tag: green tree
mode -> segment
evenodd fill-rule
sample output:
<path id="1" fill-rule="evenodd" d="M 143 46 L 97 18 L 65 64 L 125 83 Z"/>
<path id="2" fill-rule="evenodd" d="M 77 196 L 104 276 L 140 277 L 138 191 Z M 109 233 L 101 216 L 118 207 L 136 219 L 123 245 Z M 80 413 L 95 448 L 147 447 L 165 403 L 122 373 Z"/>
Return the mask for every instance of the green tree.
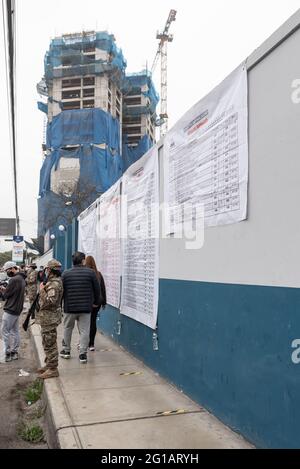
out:
<path id="1" fill-rule="evenodd" d="M 9 251 L 5 252 L 1 252 L 0 255 L 0 266 L 2 266 L 6 263 L 4 262 L 11 261 L 12 259 L 12 251 Z"/>

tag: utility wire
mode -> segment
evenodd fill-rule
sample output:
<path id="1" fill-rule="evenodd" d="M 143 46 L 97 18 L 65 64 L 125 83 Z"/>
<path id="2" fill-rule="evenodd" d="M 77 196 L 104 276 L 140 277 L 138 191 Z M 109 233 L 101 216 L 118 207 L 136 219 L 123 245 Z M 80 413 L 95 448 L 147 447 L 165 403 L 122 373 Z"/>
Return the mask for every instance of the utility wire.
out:
<path id="1" fill-rule="evenodd" d="M 10 121 L 10 128 L 11 148 L 13 164 L 14 195 L 15 201 L 15 207 L 17 235 L 20 235 L 20 223 L 18 205 L 18 195 L 17 172 L 16 147 L 16 129 L 15 106 L 15 47 L 16 27 L 16 23 L 15 19 L 16 15 L 16 9 L 15 0 L 2 0 L 2 8 L 3 26 L 5 50 L 6 70 L 6 74 L 7 80 L 6 80 Z"/>

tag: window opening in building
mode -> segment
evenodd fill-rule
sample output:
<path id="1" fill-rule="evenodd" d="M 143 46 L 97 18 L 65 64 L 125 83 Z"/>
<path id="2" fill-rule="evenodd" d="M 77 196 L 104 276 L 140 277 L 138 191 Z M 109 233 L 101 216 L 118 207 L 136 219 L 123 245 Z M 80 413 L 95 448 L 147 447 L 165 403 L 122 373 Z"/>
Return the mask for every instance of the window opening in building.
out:
<path id="1" fill-rule="evenodd" d="M 129 134 L 141 134 L 141 127 L 126 127 L 126 133 Z"/>
<path id="2" fill-rule="evenodd" d="M 83 86 L 94 86 L 95 84 L 95 77 L 84 77 L 83 80 Z"/>
<path id="3" fill-rule="evenodd" d="M 94 108 L 94 100 L 83 100 L 82 102 L 83 106 L 81 107 L 86 108 Z"/>
<path id="4" fill-rule="evenodd" d="M 72 65 L 72 61 L 71 58 L 67 57 L 63 57 L 65 58 L 62 58 L 62 64 L 63 68 L 65 66 L 70 66 Z"/>
<path id="5" fill-rule="evenodd" d="M 126 105 L 141 105 L 141 97 L 139 96 L 134 96 L 136 97 L 127 96 L 124 101 L 125 101 Z"/>
<path id="6" fill-rule="evenodd" d="M 72 79 L 66 79 L 62 80 L 62 88 L 66 88 L 75 87 L 81 86 L 81 78 L 76 78 Z"/>
<path id="7" fill-rule="evenodd" d="M 95 52 L 95 46 L 83 45 L 82 49 L 84 53 Z"/>
<path id="8" fill-rule="evenodd" d="M 123 123 L 126 124 L 141 124 L 141 116 L 127 116 L 123 118 Z"/>
<path id="9" fill-rule="evenodd" d="M 76 109 L 80 109 L 80 101 L 71 101 L 69 102 L 65 102 L 61 103 L 63 104 L 63 110 L 69 110 Z"/>
<path id="10" fill-rule="evenodd" d="M 130 136 L 128 136 L 127 139 L 128 144 L 131 145 L 137 145 L 139 143 L 140 139 L 140 137 Z"/>
<path id="11" fill-rule="evenodd" d="M 79 145 L 71 145 L 67 146 L 64 146 L 62 147 L 63 149 L 71 152 L 72 151 L 74 151 L 78 149 L 79 147 Z"/>
<path id="12" fill-rule="evenodd" d="M 80 98 L 81 96 L 81 90 L 79 89 L 74 90 L 62 91 L 62 99 L 69 99 Z"/>
<path id="13" fill-rule="evenodd" d="M 93 88 L 85 88 L 87 89 L 83 89 L 83 97 L 94 97 L 95 93 L 95 89 Z"/>

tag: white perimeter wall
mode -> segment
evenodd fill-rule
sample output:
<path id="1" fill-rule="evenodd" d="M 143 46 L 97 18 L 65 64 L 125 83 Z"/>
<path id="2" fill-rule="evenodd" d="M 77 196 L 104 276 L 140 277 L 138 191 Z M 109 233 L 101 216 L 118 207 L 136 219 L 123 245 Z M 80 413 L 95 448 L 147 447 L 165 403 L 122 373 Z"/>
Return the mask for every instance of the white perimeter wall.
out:
<path id="1" fill-rule="evenodd" d="M 40 267 L 41 266 L 46 266 L 49 260 L 53 259 L 53 249 L 51 249 L 48 251 L 43 255 L 34 259 L 34 262 L 36 263 L 38 270 Z"/>
<path id="2" fill-rule="evenodd" d="M 247 59 L 249 96 L 249 177 L 248 200 L 248 219 L 241 223 L 205 229 L 204 247 L 199 250 L 186 250 L 184 241 L 175 239 L 160 239 L 160 278 L 178 279 L 211 282 L 300 287 L 300 105 L 292 102 L 292 82 L 300 76 L 300 19 L 300 10 L 258 49 Z M 160 150 L 160 171 L 161 201 L 163 201 L 163 146 Z"/>

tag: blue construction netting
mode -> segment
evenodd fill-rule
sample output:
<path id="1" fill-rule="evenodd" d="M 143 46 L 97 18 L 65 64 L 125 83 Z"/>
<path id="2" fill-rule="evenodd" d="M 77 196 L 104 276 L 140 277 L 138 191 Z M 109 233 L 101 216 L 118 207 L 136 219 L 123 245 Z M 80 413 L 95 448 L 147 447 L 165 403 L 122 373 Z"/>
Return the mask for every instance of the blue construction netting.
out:
<path id="1" fill-rule="evenodd" d="M 48 156 L 44 160 L 43 165 L 40 171 L 40 183 L 38 204 L 39 230 L 39 234 L 44 234 L 49 227 L 58 226 L 60 223 L 67 224 L 71 222 L 70 211 L 72 209 L 72 216 L 76 217 L 98 197 L 107 190 L 121 177 L 123 170 L 123 166 L 121 158 L 119 154 L 113 155 L 109 149 L 100 149 L 92 145 L 82 145 L 74 151 L 59 149 L 55 150 Z M 58 194 L 54 193 L 51 189 L 51 172 L 58 169 L 60 158 L 78 158 L 80 167 L 79 178 L 76 188 L 73 194 L 67 198 L 62 193 Z M 65 201 L 72 202 L 70 205 L 66 205 Z"/>
<path id="2" fill-rule="evenodd" d="M 139 159 L 152 147 L 153 143 L 148 135 L 144 135 L 137 146 L 135 147 L 128 146 L 126 143 L 126 136 L 123 136 L 122 155 L 122 159 L 123 173 L 135 162 Z"/>
<path id="3" fill-rule="evenodd" d="M 48 149 L 57 149 L 67 145 L 88 144 L 106 144 L 110 150 L 120 154 L 120 122 L 110 114 L 98 108 L 94 109 L 84 109 L 64 111 L 54 117 L 51 123 L 48 123 L 47 130 L 47 138 L 46 145 Z"/>
<path id="4" fill-rule="evenodd" d="M 144 135 L 136 148 L 127 143 L 127 136 L 123 134 L 122 157 L 120 146 L 120 122 L 109 113 L 99 108 L 89 109 L 63 110 L 62 102 L 56 101 L 50 95 L 47 102 L 58 102 L 61 112 L 53 118 L 47 127 L 46 147 L 48 151 L 40 172 L 39 205 L 39 232 L 42 236 L 51 224 L 57 226 L 58 222 L 65 223 L 70 210 L 61 204 L 61 196 L 51 191 L 51 172 L 59 169 L 60 158 L 79 158 L 79 180 L 75 190 L 79 191 L 87 187 L 92 188 L 85 200 L 85 207 L 78 208 L 76 216 L 119 179 L 125 170 L 142 156 L 153 144 L 149 136 Z M 135 116 L 144 114 L 151 115 L 151 121 L 156 118 L 155 112 L 159 97 L 155 90 L 150 71 L 146 71 L 125 75 L 126 63 L 122 51 L 117 48 L 114 36 L 105 32 L 89 33 L 66 35 L 52 40 L 48 51 L 45 56 L 45 80 L 48 90 L 53 78 L 107 74 L 110 80 L 116 83 L 125 98 L 130 95 L 139 94 L 149 98 L 147 105 L 135 106 L 128 106 L 123 102 L 123 117 Z M 46 103 L 38 102 L 38 108 L 42 111 L 47 113 L 47 107 Z M 99 49 L 107 52 L 107 57 L 99 59 Z M 100 149 L 97 145 L 104 146 Z"/>
<path id="5" fill-rule="evenodd" d="M 108 189 L 122 174 L 122 162 L 120 154 L 120 143 L 119 122 L 109 114 L 100 109 L 85 109 L 81 110 L 75 110 L 65 111 L 56 116 L 48 125 L 47 130 L 47 147 L 49 152 L 44 161 L 40 173 L 40 183 L 39 194 L 42 198 L 46 197 L 51 188 L 51 173 L 52 169 L 57 170 L 61 158 L 78 158 L 80 166 L 80 175 L 78 185 L 79 188 L 88 184 L 94 188 L 96 194 L 102 193 Z M 77 146 L 77 148 L 66 149 L 67 145 Z M 105 148 L 100 148 L 95 145 L 106 144 Z"/>
<path id="6" fill-rule="evenodd" d="M 113 78 L 118 81 L 123 81 L 125 70 L 127 65 L 122 52 L 116 45 L 114 36 L 106 32 L 98 32 L 86 36 L 81 34 L 75 35 L 63 36 L 52 40 L 49 49 L 45 55 L 44 63 L 45 77 L 47 83 L 54 78 L 60 78 L 68 76 L 83 75 L 99 75 L 106 72 L 119 72 L 117 75 L 113 73 Z M 93 48 L 103 50 L 107 52 L 108 56 L 107 60 L 97 58 L 86 55 L 86 51 L 91 51 Z"/>
<path id="7" fill-rule="evenodd" d="M 48 106 L 47 104 L 40 101 L 38 101 L 38 109 L 43 112 L 47 114 L 48 112 Z"/>
<path id="8" fill-rule="evenodd" d="M 102 149 L 90 144 L 85 144 L 71 151 L 62 149 L 53 150 L 44 160 L 40 173 L 40 180 L 39 195 L 44 198 L 51 187 L 51 171 L 58 169 L 60 158 L 78 158 L 80 166 L 79 188 L 88 185 L 94 189 L 98 193 L 103 193 L 121 177 L 123 170 L 123 164 L 119 153 L 113 154 L 108 148 Z"/>
<path id="9" fill-rule="evenodd" d="M 140 93 L 149 98 L 150 103 L 147 107 L 143 106 L 139 106 L 129 107 L 124 104 L 123 107 L 123 115 L 138 115 L 151 113 L 155 115 L 156 107 L 159 101 L 159 94 L 156 92 L 151 73 L 145 69 L 144 71 L 137 73 L 127 74 L 124 81 L 122 85 L 122 91 L 124 96 L 129 95 L 140 94 Z M 147 85 L 148 91 L 142 91 L 142 87 Z"/>

